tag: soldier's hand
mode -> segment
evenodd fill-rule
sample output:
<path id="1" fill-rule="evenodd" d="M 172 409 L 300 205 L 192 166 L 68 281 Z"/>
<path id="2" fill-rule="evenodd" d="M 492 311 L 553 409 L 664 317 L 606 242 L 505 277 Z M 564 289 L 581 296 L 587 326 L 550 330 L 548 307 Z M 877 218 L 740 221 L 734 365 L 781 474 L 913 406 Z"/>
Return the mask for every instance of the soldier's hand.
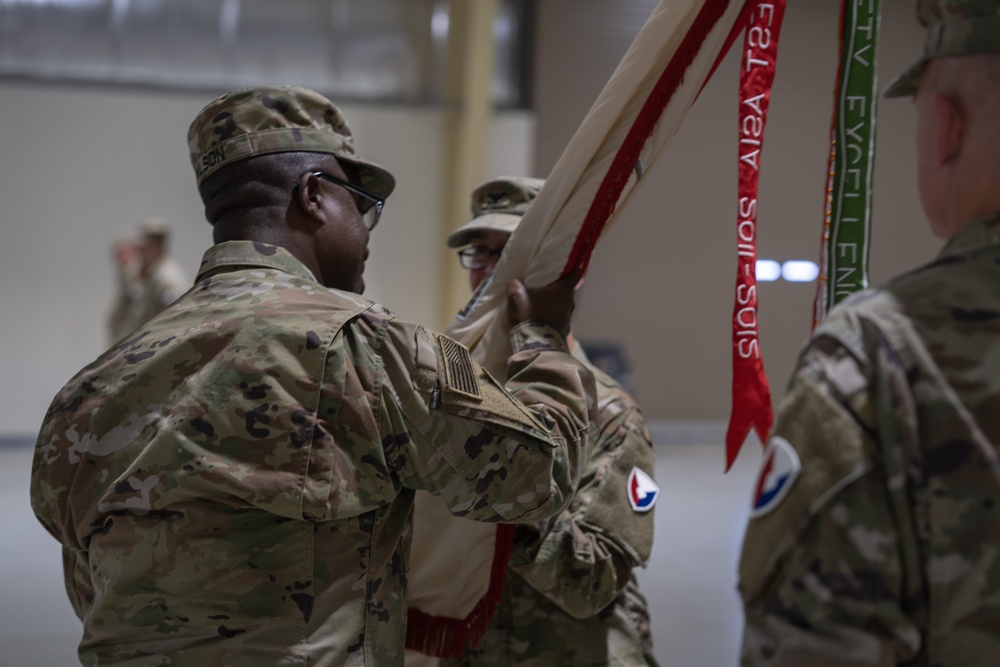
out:
<path id="1" fill-rule="evenodd" d="M 528 289 L 520 280 L 514 279 L 509 282 L 506 289 L 508 319 L 512 326 L 531 320 L 540 321 L 550 325 L 565 335 L 569 333 L 572 313 L 575 307 L 574 293 L 582 273 L 578 270 L 544 287 Z"/>

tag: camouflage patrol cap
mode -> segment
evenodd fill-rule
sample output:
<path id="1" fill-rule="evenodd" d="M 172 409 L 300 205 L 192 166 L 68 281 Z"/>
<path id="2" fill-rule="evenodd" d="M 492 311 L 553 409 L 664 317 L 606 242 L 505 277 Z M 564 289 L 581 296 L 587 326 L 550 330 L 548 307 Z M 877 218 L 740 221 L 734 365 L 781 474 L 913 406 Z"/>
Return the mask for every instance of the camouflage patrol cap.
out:
<path id="1" fill-rule="evenodd" d="M 170 229 L 169 223 L 165 218 L 157 217 L 150 217 L 144 219 L 140 225 L 140 231 L 142 236 L 147 237 L 165 237 L 169 235 Z"/>
<path id="2" fill-rule="evenodd" d="M 250 87 L 233 91 L 215 100 L 202 109 L 190 125 L 188 139 L 191 160 L 199 185 L 210 175 L 226 165 L 258 155 L 300 151 L 332 154 L 339 160 L 356 166 L 362 187 L 385 199 L 394 190 L 394 177 L 382 167 L 358 157 L 354 150 L 352 133 L 341 110 L 323 96 L 309 89 L 292 86 Z"/>
<path id="3" fill-rule="evenodd" d="M 936 58 L 989 53 L 1000 51 L 1000 0 L 917 0 L 916 18 L 927 30 L 923 55 L 915 64 L 889 84 L 885 91 L 886 97 L 900 97 L 913 95 L 916 91 L 919 76 L 929 60 Z"/>
<path id="4" fill-rule="evenodd" d="M 486 181 L 473 191 L 471 205 L 473 219 L 453 232 L 447 239 L 447 246 L 455 248 L 467 245 L 472 234 L 479 231 L 497 231 L 511 233 L 515 230 L 531 203 L 540 191 L 545 181 L 538 178 L 511 176 L 505 176 Z"/>

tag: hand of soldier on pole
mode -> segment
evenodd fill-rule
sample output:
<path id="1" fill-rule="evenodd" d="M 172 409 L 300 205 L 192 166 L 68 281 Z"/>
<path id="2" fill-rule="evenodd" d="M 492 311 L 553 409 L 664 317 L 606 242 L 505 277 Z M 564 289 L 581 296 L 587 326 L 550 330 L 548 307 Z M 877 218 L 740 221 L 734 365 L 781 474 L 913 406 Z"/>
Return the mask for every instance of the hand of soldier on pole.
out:
<path id="1" fill-rule="evenodd" d="M 519 280 L 512 280 L 508 283 L 506 292 L 507 298 L 506 313 L 511 326 L 530 320 L 540 321 L 550 325 L 558 330 L 565 336 L 569 334 L 572 314 L 575 307 L 575 290 L 582 276 L 582 270 L 578 269 L 566 276 L 546 286 L 537 288 L 528 288 Z"/>

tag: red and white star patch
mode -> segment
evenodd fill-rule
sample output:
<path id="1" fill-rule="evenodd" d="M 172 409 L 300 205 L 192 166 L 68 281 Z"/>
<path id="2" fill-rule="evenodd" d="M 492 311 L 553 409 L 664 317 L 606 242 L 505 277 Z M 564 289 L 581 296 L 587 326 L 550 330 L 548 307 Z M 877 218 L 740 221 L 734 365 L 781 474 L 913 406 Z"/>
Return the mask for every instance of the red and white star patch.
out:
<path id="1" fill-rule="evenodd" d="M 638 467 L 634 467 L 629 475 L 627 483 L 627 493 L 629 502 L 633 510 L 637 512 L 647 512 L 651 510 L 659 494 L 659 487 L 650 476 Z"/>
<path id="2" fill-rule="evenodd" d="M 773 436 L 769 441 L 763 456 L 763 462 L 755 489 L 754 499 L 750 517 L 756 518 L 766 515 L 778 506 L 786 496 L 801 472 L 801 462 L 796 451 L 788 441 L 779 436 Z"/>

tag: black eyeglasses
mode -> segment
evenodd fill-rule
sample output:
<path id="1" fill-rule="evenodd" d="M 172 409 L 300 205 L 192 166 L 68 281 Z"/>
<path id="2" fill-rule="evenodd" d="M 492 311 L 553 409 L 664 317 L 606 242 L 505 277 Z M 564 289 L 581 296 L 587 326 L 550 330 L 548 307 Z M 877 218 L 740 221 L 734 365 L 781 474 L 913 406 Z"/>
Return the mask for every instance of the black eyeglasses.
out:
<path id="1" fill-rule="evenodd" d="M 384 200 L 373 193 L 342 179 L 322 171 L 315 171 L 312 175 L 327 180 L 343 187 L 354 195 L 355 202 L 359 212 L 362 216 L 368 230 L 373 230 L 379 221 L 384 204 Z"/>
<path id="2" fill-rule="evenodd" d="M 486 268 L 493 257 L 502 255 L 503 247 L 494 249 L 484 246 L 471 246 L 471 247 L 458 251 L 459 260 L 463 268 L 474 270 Z"/>

